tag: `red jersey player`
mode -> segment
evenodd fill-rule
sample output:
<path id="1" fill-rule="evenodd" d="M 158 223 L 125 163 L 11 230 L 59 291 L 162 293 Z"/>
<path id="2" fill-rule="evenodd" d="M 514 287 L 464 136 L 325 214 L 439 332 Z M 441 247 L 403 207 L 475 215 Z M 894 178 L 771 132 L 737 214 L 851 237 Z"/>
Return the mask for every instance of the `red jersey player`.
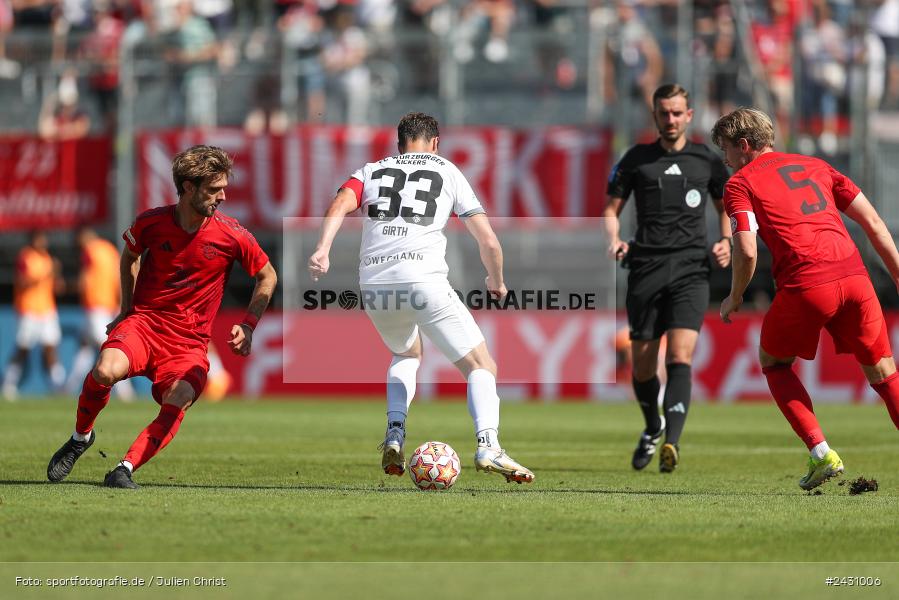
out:
<path id="1" fill-rule="evenodd" d="M 778 292 L 762 324 L 759 356 L 771 393 L 785 417 L 810 450 L 808 474 L 799 481 L 800 488 L 810 490 L 843 471 L 843 463 L 835 451 L 830 449 L 814 414 L 810 397 L 791 367 L 797 356 L 811 361 L 816 354 L 821 328 L 828 330 L 839 353 L 853 353 L 871 385 L 884 400 L 893 422 L 899 429 L 899 376 L 894 362 L 882 310 L 859 253 L 842 220 L 841 212 L 859 224 L 884 262 L 894 282 L 899 286 L 899 256 L 892 236 L 867 198 L 850 179 L 817 158 L 773 151 L 774 133 L 770 118 L 760 111 L 742 108 L 720 118 L 712 130 L 713 141 L 724 151 L 727 163 L 737 171 L 725 186 L 724 203 L 734 231 L 733 277 L 731 293 L 722 304 L 720 314 L 725 323 L 742 305 L 742 296 L 753 275 L 756 264 L 756 231 L 770 249 Z"/>
<path id="2" fill-rule="evenodd" d="M 219 308 L 227 278 L 235 260 L 257 281 L 244 321 L 231 327 L 229 345 L 234 353 L 245 356 L 250 353 L 254 328 L 270 300 L 277 281 L 275 270 L 253 236 L 235 220 L 216 211 L 224 199 L 233 160 L 219 148 L 197 145 L 177 155 L 173 161 L 173 178 L 179 199 L 177 204 L 149 210 L 139 215 L 132 226 L 123 234 L 126 245 L 121 254 L 122 311 L 108 327 L 108 336 L 93 370 L 86 376 L 78 403 L 74 435 L 52 456 L 47 471 L 49 481 L 59 482 L 70 473 L 76 460 L 95 442 L 94 422 L 109 400 L 111 386 L 121 379 L 144 374 L 153 381 L 152 396 L 161 405 L 159 415 L 138 436 L 118 466 L 107 474 L 103 485 L 116 488 L 137 488 L 131 474 L 165 447 L 176 434 L 185 413 L 203 390 L 209 365 L 207 352 L 212 322 Z"/>

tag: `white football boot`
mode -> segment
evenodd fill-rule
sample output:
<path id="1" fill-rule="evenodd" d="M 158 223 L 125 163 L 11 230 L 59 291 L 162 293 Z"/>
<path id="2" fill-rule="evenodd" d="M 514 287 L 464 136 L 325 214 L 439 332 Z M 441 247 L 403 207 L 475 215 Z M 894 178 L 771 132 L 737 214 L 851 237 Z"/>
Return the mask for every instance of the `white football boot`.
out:
<path id="1" fill-rule="evenodd" d="M 477 471 L 500 473 L 506 478 L 507 482 L 528 483 L 533 482 L 535 477 L 533 473 L 513 459 L 502 449 L 479 445 L 476 451 L 475 458 L 475 466 Z"/>
<path id="2" fill-rule="evenodd" d="M 384 442 L 378 447 L 383 450 L 382 457 L 382 468 L 386 474 L 391 475 L 401 476 L 405 473 L 406 465 L 403 448 L 404 447 L 405 433 L 404 429 L 400 427 L 391 427 L 386 431 Z"/>

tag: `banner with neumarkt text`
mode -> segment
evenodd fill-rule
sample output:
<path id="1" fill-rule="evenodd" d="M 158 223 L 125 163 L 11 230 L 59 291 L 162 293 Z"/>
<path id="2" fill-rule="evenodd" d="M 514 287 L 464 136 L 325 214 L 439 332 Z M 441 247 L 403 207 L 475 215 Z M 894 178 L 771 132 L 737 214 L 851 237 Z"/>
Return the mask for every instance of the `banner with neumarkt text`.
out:
<path id="1" fill-rule="evenodd" d="M 251 136 L 239 129 L 147 131 L 139 136 L 138 151 L 139 190 L 137 212 L 176 202 L 170 162 L 176 153 L 198 143 L 220 146 L 235 158 L 234 172 L 227 191 L 227 203 L 221 208 L 251 230 L 281 231 L 283 218 L 323 216 L 337 188 L 364 164 L 397 154 L 395 129 L 335 126 L 300 126 L 284 136 Z M 491 216 L 560 218 L 600 216 L 605 192 L 605 182 L 611 160 L 608 131 L 588 128 L 556 127 L 522 130 L 491 127 L 466 127 L 441 130 L 439 152 L 458 166 Z"/>

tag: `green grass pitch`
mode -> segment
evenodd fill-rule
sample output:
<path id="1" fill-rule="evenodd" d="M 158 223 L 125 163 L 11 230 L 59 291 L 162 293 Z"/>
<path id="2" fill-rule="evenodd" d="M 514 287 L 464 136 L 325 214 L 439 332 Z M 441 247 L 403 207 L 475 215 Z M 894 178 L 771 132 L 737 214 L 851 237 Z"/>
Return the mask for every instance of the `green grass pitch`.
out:
<path id="1" fill-rule="evenodd" d="M 393 568 L 380 561 L 459 563 L 453 572 L 485 573 L 471 565 L 496 563 L 487 570 L 510 579 L 505 591 L 521 589 L 524 598 L 541 584 L 527 580 L 545 570 L 541 582 L 564 578 L 564 585 L 593 585 L 593 576 L 613 590 L 630 578 L 660 592 L 652 575 L 669 569 L 688 589 L 702 579 L 710 590 L 719 579 L 739 597 L 753 597 L 809 577 L 800 589 L 827 595 L 837 591 L 824 585 L 824 576 L 878 576 L 884 580 L 865 597 L 899 596 L 899 488 L 897 435 L 883 406 L 820 406 L 817 412 L 830 442 L 845 460 L 845 481 L 862 475 L 879 480 L 879 492 L 852 496 L 835 479 L 810 496 L 795 485 L 805 468 L 806 451 L 773 405 L 693 405 L 682 444 L 682 464 L 675 474 L 659 474 L 656 460 L 642 473 L 630 469 L 630 456 L 642 423 L 634 405 L 572 404 L 504 404 L 500 438 L 510 454 L 537 473 L 532 485 L 507 484 L 501 476 L 476 473 L 472 461 L 474 439 L 464 402 L 414 403 L 407 426 L 407 450 L 429 439 L 447 442 L 459 452 L 464 470 L 449 492 L 419 492 L 408 479 L 384 476 L 377 447 L 383 435 L 383 403 L 340 400 L 316 402 L 259 401 L 200 404 L 189 411 L 175 441 L 134 476 L 143 489 L 134 492 L 104 489 L 98 485 L 157 410 L 153 402 L 111 403 L 97 422 L 97 440 L 64 484 L 48 484 L 45 474 L 47 460 L 72 431 L 74 401 L 40 400 L 0 404 L 0 563 L 0 597 L 24 566 L 65 561 L 83 563 L 85 569 L 123 562 L 203 563 L 235 575 L 250 564 L 278 570 L 271 579 L 298 577 L 308 585 L 314 572 L 333 580 L 328 590 L 336 595 L 354 577 L 344 577 L 347 568 L 374 581 Z M 781 565 L 792 563 L 866 563 L 848 569 Z M 288 572 L 268 563 L 306 563 Z M 401 580 L 415 576 L 413 565 L 404 565 Z"/>

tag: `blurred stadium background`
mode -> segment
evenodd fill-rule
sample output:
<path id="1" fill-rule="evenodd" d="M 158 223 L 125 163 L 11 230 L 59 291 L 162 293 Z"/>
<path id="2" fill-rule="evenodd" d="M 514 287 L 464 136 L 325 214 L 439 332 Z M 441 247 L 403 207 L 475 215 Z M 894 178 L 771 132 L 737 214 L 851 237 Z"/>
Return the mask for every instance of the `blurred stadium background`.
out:
<path id="1" fill-rule="evenodd" d="M 534 242 L 525 228 L 504 229 L 503 242 L 531 259 L 509 281 L 530 281 L 534 271 L 554 271 L 553 285 L 565 291 L 578 285 L 563 269 L 577 247 L 579 257 L 595 246 L 595 261 L 606 261 L 599 242 L 565 223 L 601 214 L 608 169 L 630 144 L 654 139 L 646 98 L 663 82 L 678 81 L 690 89 L 695 110 L 691 136 L 702 141 L 718 115 L 738 105 L 755 105 L 777 116 L 778 148 L 822 156 L 859 182 L 892 229 L 899 227 L 899 170 L 899 0 L 0 0 L 0 337 L 0 369 L 5 369 L 14 348 L 15 318 L 12 303 L 17 257 L 31 230 L 45 229 L 65 283 L 57 289 L 62 326 L 61 363 L 70 372 L 84 320 L 77 285 L 82 264 L 74 230 L 86 224 L 114 242 L 139 210 L 173 201 L 169 159 L 191 143 L 207 142 L 224 147 L 236 157 L 236 170 L 224 211 L 241 219 L 257 236 L 279 270 L 302 268 L 306 255 L 284 246 L 281 218 L 321 216 L 336 186 L 361 163 L 393 153 L 395 122 L 410 109 L 432 113 L 442 122 L 442 151 L 461 166 L 493 216 L 523 219 L 551 217 L 559 230 Z M 707 321 L 694 366 L 697 396 L 725 401 L 768 397 L 767 387 L 754 362 L 761 313 L 745 314 L 735 327 L 723 328 L 712 313 Z M 281 382 L 283 331 L 276 315 L 268 315 L 257 335 L 253 357 L 244 361 L 223 356 L 232 393 L 246 396 L 361 391 L 346 387 L 304 389 Z M 829 340 L 822 340 L 821 362 L 801 366 L 815 400 L 873 402 L 873 395 L 850 360 L 835 356 Z M 606 321 L 590 327 L 566 352 L 594 361 L 583 367 L 615 371 L 615 332 Z M 627 376 L 620 385 L 535 386 L 515 392 L 518 397 L 622 400 L 628 396 Z M 896 311 L 899 296 L 860 231 L 853 229 L 885 307 Z M 252 281 L 237 272 L 230 283 L 215 339 L 248 301 Z M 774 291 L 765 257 L 749 293 L 755 310 L 764 310 Z M 35 352 L 20 393 L 43 394 L 49 389 Z M 540 369 L 540 356 L 527 357 L 511 339 L 497 362 L 521 361 Z M 712 310 L 729 289 L 729 271 L 713 273 Z M 282 284 L 273 304 L 276 312 L 296 290 Z M 449 256 L 451 270 L 466 263 L 464 251 Z M 632 207 L 623 216 L 623 231 L 633 231 Z M 338 289 L 352 286 L 352 273 L 333 281 Z M 889 314 L 894 340 L 899 341 L 899 317 Z M 339 336 L 357 331 L 352 321 Z M 718 238 L 712 218 L 709 241 Z"/>

